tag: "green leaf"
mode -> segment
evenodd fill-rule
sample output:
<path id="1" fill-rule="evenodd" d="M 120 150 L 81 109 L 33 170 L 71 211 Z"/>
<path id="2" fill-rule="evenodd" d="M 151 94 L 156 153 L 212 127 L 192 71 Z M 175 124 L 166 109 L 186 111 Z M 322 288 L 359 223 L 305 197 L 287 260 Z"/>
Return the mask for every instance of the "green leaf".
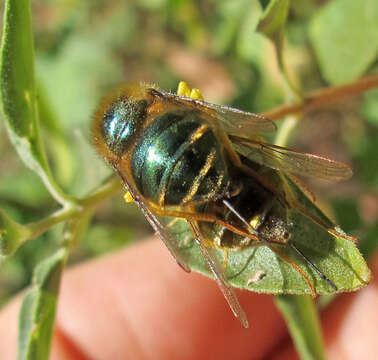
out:
<path id="1" fill-rule="evenodd" d="M 285 83 L 284 78 L 280 75 L 280 71 L 276 59 L 276 50 L 273 43 L 265 36 L 255 31 L 261 12 L 258 2 L 251 2 L 251 9 L 246 17 L 246 21 L 241 26 L 240 32 L 236 44 L 236 49 L 239 58 L 248 63 L 248 65 L 253 72 L 254 76 L 250 76 L 249 79 L 245 76 L 241 78 L 241 82 L 249 81 L 251 90 L 245 93 L 246 100 L 245 103 L 255 112 L 260 112 L 280 104 L 285 100 Z M 251 93 L 255 95 L 251 98 Z"/>
<path id="2" fill-rule="evenodd" d="M 310 296 L 306 295 L 299 296 L 287 295 L 280 295 L 275 297 L 275 302 L 278 307 L 284 316 L 297 350 L 301 356 L 301 360 L 320 360 L 325 359 L 324 349 L 321 329 L 317 313 L 317 309 L 313 300 Z"/>
<path id="3" fill-rule="evenodd" d="M 272 40 L 275 45 L 277 52 L 278 57 L 281 68 L 283 68 L 282 53 L 284 34 L 284 30 L 290 4 L 290 0 L 271 0 L 269 4 L 263 13 L 261 19 L 257 28 L 258 31 L 264 34 Z"/>
<path id="4" fill-rule="evenodd" d="M 282 32 L 286 22 L 289 7 L 290 3 L 290 0 L 271 0 L 266 8 L 263 13 L 259 24 L 257 30 L 263 33 L 274 41 L 277 35 L 281 36 Z"/>
<path id="5" fill-rule="evenodd" d="M 325 274 L 333 281 L 338 288 L 337 292 L 354 291 L 364 286 L 369 282 L 371 274 L 355 243 L 342 237 L 335 237 L 297 210 L 293 209 L 288 210 L 289 223 L 292 223 L 290 240 Z M 230 251 L 226 271 L 226 275 L 231 285 L 235 287 L 263 293 L 280 294 L 311 294 L 311 289 L 300 273 L 283 260 L 267 246 L 248 247 L 241 251 Z M 212 277 L 204 260 L 199 250 L 195 245 L 190 231 L 185 221 L 177 221 L 172 228 L 178 242 L 182 256 L 192 270 L 199 272 L 207 276 Z M 297 255 L 291 247 L 276 245 L 276 249 L 300 267 L 300 268 L 311 280 L 315 290 L 319 294 L 336 293 L 333 289 L 311 269 L 305 261 Z M 335 226 L 331 222 L 302 192 L 295 184 L 290 182 L 291 187 L 299 202 L 309 213 L 318 217 L 331 228 Z M 218 249 L 213 249 L 222 264 L 225 255 L 223 251 Z M 341 229 L 335 228 L 341 235 Z M 281 206 L 278 201 L 276 206 Z"/>
<path id="6" fill-rule="evenodd" d="M 301 97 L 300 91 L 295 83 L 293 82 L 285 65 L 284 58 L 284 41 L 285 27 L 291 0 L 271 0 L 269 4 L 263 13 L 260 21 L 257 30 L 265 35 L 273 42 L 275 49 L 279 68 L 292 92 L 299 100 Z"/>
<path id="7" fill-rule="evenodd" d="M 63 205 L 74 201 L 65 195 L 52 178 L 40 137 L 39 123 L 34 68 L 34 57 L 33 38 L 31 22 L 30 4 L 28 0 L 7 0 L 5 4 L 5 16 L 0 61 L 0 87 L 1 103 L 6 125 L 10 139 L 24 163 L 39 175 L 53 197 Z"/>
<path id="8" fill-rule="evenodd" d="M 40 174 L 45 172 L 47 166 L 45 156 L 41 144 L 39 135 L 38 114 L 36 102 L 36 93 L 34 75 L 34 57 L 33 42 L 30 13 L 30 5 L 28 0 L 7 0 L 5 6 L 5 17 L 2 43 L 0 64 L 1 100 L 6 126 L 11 140 L 25 164 L 32 169 Z"/>
<path id="9" fill-rule="evenodd" d="M 22 305 L 19 317 L 19 337 L 18 360 L 44 360 L 49 358 L 49 353 L 52 336 L 54 322 L 61 275 L 63 270 L 67 254 L 65 249 L 60 250 L 37 266 L 34 274 L 33 287 L 25 296 Z"/>
<path id="10" fill-rule="evenodd" d="M 352 81 L 362 75 L 375 60 L 377 58 L 378 44 L 378 2 L 375 0 L 336 0 L 328 3 L 313 17 L 309 30 L 310 37 L 322 74 L 327 81 L 333 84 L 338 84 Z"/>

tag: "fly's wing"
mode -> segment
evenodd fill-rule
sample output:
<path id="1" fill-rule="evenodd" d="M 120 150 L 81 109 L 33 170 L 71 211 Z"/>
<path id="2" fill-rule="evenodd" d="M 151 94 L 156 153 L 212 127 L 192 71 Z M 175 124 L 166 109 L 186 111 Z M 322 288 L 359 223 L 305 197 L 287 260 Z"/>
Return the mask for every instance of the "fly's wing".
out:
<path id="1" fill-rule="evenodd" d="M 178 96 L 170 93 L 160 92 L 152 89 L 155 95 L 160 96 L 162 100 L 169 101 L 185 108 L 189 108 L 195 110 L 200 110 L 217 119 L 217 123 L 228 135 L 238 153 L 257 163 L 277 170 L 281 170 L 290 173 L 310 177 L 314 177 L 331 181 L 337 181 L 347 179 L 352 176 L 352 171 L 350 167 L 342 163 L 316 155 L 304 153 L 252 139 L 258 134 L 271 132 L 276 130 L 275 124 L 270 120 L 261 116 L 229 107 L 205 102 L 200 100 Z"/>
<path id="2" fill-rule="evenodd" d="M 138 194 L 126 180 L 120 171 L 115 167 L 117 172 L 123 181 L 124 184 L 138 206 L 154 230 L 159 236 L 170 252 L 182 269 L 186 271 L 186 272 L 190 272 L 190 269 L 180 254 L 178 246 L 169 230 L 167 229 L 165 225 L 161 223 L 158 219 L 148 208 L 144 203 L 142 198 Z"/>
<path id="3" fill-rule="evenodd" d="M 233 289 L 228 282 L 221 268 L 217 259 L 210 249 L 203 245 L 203 240 L 200 231 L 195 223 L 189 222 L 192 230 L 195 241 L 206 261 L 208 266 L 220 288 L 234 315 L 239 319 L 241 323 L 244 328 L 248 328 L 249 326 L 248 320 L 244 310 L 241 306 Z"/>
<path id="4" fill-rule="evenodd" d="M 259 164 L 278 170 L 280 170 L 294 174 L 310 177 L 314 177 L 330 181 L 335 181 L 344 180 L 350 178 L 353 174 L 350 167 L 343 163 L 322 157 L 317 155 L 299 152 L 291 149 L 278 146 L 251 139 L 247 139 L 240 137 L 231 135 L 230 139 L 236 151 L 247 158 Z"/>
<path id="5" fill-rule="evenodd" d="M 152 94 L 159 97 L 164 101 L 168 101 L 176 104 L 184 108 L 189 108 L 192 110 L 200 110 L 216 119 L 219 126 L 227 133 L 243 137 L 247 137 L 253 135 L 270 133 L 276 131 L 276 125 L 269 119 L 259 115 L 230 107 L 216 104 L 209 103 L 204 101 L 186 97 L 179 96 L 171 93 L 164 92 L 160 92 L 154 89 L 150 89 Z"/>

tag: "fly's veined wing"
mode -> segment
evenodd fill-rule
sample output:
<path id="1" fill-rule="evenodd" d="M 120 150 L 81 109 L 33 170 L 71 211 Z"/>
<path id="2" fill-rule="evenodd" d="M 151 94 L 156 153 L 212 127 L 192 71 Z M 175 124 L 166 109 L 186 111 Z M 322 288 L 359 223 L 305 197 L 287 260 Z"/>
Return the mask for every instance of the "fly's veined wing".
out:
<path id="1" fill-rule="evenodd" d="M 234 136 L 229 136 L 232 142 L 234 147 L 238 153 L 259 164 L 278 170 L 282 170 L 291 173 L 309 177 L 314 177 L 330 181 L 337 181 L 350 178 L 353 174 L 351 168 L 345 164 L 313 154 L 304 153 L 278 146 L 250 139 L 246 139 Z"/>
<path id="2" fill-rule="evenodd" d="M 190 272 L 190 269 L 186 263 L 183 259 L 179 252 L 178 246 L 175 240 L 170 232 L 165 225 L 161 223 L 158 219 L 148 208 L 144 203 L 142 199 L 138 195 L 138 194 L 130 185 L 122 174 L 116 166 L 115 168 L 116 170 L 130 194 L 139 207 L 143 214 L 146 218 L 154 230 L 159 236 L 177 262 L 185 272 Z"/>
<path id="3" fill-rule="evenodd" d="M 170 101 L 185 107 L 189 107 L 194 110 L 202 109 L 204 111 L 209 115 L 214 117 L 217 119 L 220 126 L 226 133 L 236 135 L 241 137 L 259 134 L 264 134 L 274 132 L 276 129 L 276 125 L 269 119 L 259 115 L 230 107 L 211 103 L 186 97 L 178 96 L 174 94 L 165 92 L 159 92 L 153 89 L 152 90 L 153 94 L 169 100 Z"/>
<path id="4" fill-rule="evenodd" d="M 229 134 L 232 134 L 245 136 L 257 134 L 261 134 L 270 133 L 276 131 L 276 125 L 269 119 L 259 115 L 253 113 L 247 112 L 237 109 L 231 107 L 208 103 L 205 103 L 202 105 L 214 111 L 218 120 L 220 120 L 223 130 Z"/>

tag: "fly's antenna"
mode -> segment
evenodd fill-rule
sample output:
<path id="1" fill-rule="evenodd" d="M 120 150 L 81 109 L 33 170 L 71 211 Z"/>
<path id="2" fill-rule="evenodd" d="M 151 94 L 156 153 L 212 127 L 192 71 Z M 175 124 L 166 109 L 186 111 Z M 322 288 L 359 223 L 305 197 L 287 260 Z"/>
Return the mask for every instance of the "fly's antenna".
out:
<path id="1" fill-rule="evenodd" d="M 324 280 L 337 292 L 338 289 L 335 284 L 323 273 L 316 265 L 312 263 L 308 257 L 291 242 L 289 240 L 289 244 L 294 251 L 302 258 L 303 258 L 308 265 Z M 256 236 L 267 246 L 271 249 L 271 244 L 254 229 L 245 219 L 227 200 L 223 200 L 224 205 L 235 215 L 242 221 L 251 232 L 252 234 Z"/>
<path id="2" fill-rule="evenodd" d="M 336 291 L 338 290 L 337 286 L 322 272 L 319 268 L 308 259 L 304 253 L 300 250 L 291 242 L 289 242 L 289 244 L 294 251 L 301 257 L 305 260 L 308 265 L 315 271 L 316 271 L 319 276 L 324 280 Z"/>

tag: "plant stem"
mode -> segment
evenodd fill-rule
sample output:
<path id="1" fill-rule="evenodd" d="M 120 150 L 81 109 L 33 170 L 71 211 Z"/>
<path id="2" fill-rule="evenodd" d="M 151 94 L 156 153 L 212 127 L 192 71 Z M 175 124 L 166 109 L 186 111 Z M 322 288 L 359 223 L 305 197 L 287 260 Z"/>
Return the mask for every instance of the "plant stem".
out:
<path id="1" fill-rule="evenodd" d="M 356 80 L 355 82 L 340 86 L 335 86 L 316 90 L 304 96 L 302 101 L 292 104 L 288 104 L 282 105 L 262 113 L 262 115 L 272 120 L 278 120 L 287 115 L 305 112 L 315 108 L 331 104 L 336 102 L 346 97 L 359 95 L 365 91 L 378 87 L 378 75 L 372 75 Z"/>
<path id="2" fill-rule="evenodd" d="M 31 235 L 25 240 L 33 239 L 37 237 L 50 229 L 55 225 L 61 222 L 81 217 L 88 213 L 89 210 L 105 199 L 117 193 L 121 188 L 121 183 L 117 178 L 112 177 L 102 185 L 89 196 L 79 200 L 75 200 L 75 205 L 68 205 L 39 221 L 33 222 L 25 225 L 31 230 Z"/>
<path id="3" fill-rule="evenodd" d="M 285 119 L 280 128 L 279 132 L 278 132 L 276 137 L 274 143 L 279 146 L 285 146 L 287 143 L 290 135 L 297 125 L 299 121 L 299 117 L 295 115 L 290 115 Z"/>
<path id="4" fill-rule="evenodd" d="M 325 360 L 325 352 L 323 342 L 321 325 L 319 319 L 316 307 L 312 298 L 308 295 L 279 295 L 275 297 L 275 302 L 285 319 L 298 353 L 303 360 Z"/>
<path id="5" fill-rule="evenodd" d="M 103 184 L 90 195 L 82 199 L 78 200 L 79 204 L 84 207 L 91 207 L 95 206 L 99 202 L 106 198 L 110 197 L 122 189 L 122 185 L 118 177 L 112 176 Z"/>
<path id="6" fill-rule="evenodd" d="M 70 207 L 65 207 L 55 212 L 39 221 L 33 222 L 25 225 L 32 231 L 31 235 L 26 240 L 34 239 L 42 234 L 47 231 L 55 225 L 61 222 L 65 221 L 74 217 L 78 215 L 79 211 L 74 208 Z"/>

